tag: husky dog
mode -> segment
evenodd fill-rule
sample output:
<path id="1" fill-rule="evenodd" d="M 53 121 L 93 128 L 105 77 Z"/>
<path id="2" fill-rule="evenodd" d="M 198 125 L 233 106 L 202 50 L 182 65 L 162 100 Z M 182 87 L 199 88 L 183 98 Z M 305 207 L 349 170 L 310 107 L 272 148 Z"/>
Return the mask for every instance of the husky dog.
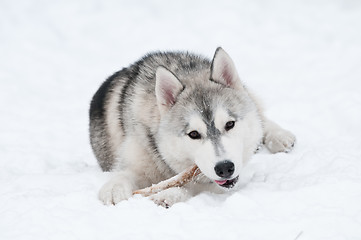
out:
<path id="1" fill-rule="evenodd" d="M 236 186 L 241 170 L 254 153 L 261 142 L 273 153 L 290 151 L 293 147 L 296 137 L 265 117 L 257 101 L 241 82 L 232 59 L 222 48 L 217 48 L 212 61 L 200 56 L 184 52 L 158 52 L 147 55 L 132 65 L 117 72 L 106 80 L 95 94 L 91 102 L 90 113 L 90 139 L 93 150 L 102 170 L 115 172 L 113 178 L 102 187 L 99 194 L 100 200 L 106 204 L 115 204 L 132 196 L 132 190 L 147 187 L 178 174 L 195 163 L 203 173 L 195 182 L 180 188 L 171 188 L 152 196 L 152 200 L 161 205 L 168 206 L 180 201 L 184 201 L 203 190 L 221 192 Z"/>

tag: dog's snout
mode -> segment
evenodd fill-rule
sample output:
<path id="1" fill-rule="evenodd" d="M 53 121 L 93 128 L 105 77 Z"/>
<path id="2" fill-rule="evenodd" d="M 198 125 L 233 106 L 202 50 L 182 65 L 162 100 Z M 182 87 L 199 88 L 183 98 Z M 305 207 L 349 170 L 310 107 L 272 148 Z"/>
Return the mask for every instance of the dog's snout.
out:
<path id="1" fill-rule="evenodd" d="M 234 164 L 234 163 L 228 160 L 223 160 L 225 161 L 219 162 L 217 163 L 214 169 L 216 173 L 219 177 L 225 178 L 229 178 L 233 174 L 235 169 Z"/>

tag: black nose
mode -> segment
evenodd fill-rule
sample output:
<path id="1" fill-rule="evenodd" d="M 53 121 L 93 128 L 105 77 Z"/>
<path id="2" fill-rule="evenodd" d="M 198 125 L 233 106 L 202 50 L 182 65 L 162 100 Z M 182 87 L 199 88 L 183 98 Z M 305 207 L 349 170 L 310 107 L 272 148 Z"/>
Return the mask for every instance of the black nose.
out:
<path id="1" fill-rule="evenodd" d="M 228 160 L 223 160 L 225 161 L 219 162 L 217 163 L 214 169 L 216 173 L 219 177 L 226 178 L 230 177 L 234 172 L 234 166 L 233 162 L 232 162 Z"/>

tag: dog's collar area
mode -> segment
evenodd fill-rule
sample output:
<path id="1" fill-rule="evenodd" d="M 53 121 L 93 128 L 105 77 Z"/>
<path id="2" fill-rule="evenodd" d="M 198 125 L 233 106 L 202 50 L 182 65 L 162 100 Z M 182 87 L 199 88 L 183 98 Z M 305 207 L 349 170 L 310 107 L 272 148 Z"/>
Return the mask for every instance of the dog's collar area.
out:
<path id="1" fill-rule="evenodd" d="M 238 182 L 239 176 L 236 177 L 232 179 L 219 181 L 215 181 L 219 186 L 227 188 L 231 188 L 234 187 L 237 182 Z"/>

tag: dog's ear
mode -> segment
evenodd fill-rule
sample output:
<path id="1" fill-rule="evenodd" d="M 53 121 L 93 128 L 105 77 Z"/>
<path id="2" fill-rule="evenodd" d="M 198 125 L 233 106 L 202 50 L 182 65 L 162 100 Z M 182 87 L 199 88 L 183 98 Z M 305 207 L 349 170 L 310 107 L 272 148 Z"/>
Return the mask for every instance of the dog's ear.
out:
<path id="1" fill-rule="evenodd" d="M 240 90 L 244 88 L 243 87 L 240 79 L 237 72 L 234 64 L 232 60 L 228 54 L 220 47 L 218 47 L 214 55 L 211 66 L 211 80 L 222 84 L 228 87 L 229 87 Z"/>
<path id="2" fill-rule="evenodd" d="M 168 110 L 171 106 L 175 104 L 177 96 L 181 93 L 184 87 L 183 86 L 174 74 L 165 68 L 161 66 L 157 68 L 156 73 L 156 79 L 155 92 L 157 100 L 157 103 L 160 110 L 161 114 Z"/>

